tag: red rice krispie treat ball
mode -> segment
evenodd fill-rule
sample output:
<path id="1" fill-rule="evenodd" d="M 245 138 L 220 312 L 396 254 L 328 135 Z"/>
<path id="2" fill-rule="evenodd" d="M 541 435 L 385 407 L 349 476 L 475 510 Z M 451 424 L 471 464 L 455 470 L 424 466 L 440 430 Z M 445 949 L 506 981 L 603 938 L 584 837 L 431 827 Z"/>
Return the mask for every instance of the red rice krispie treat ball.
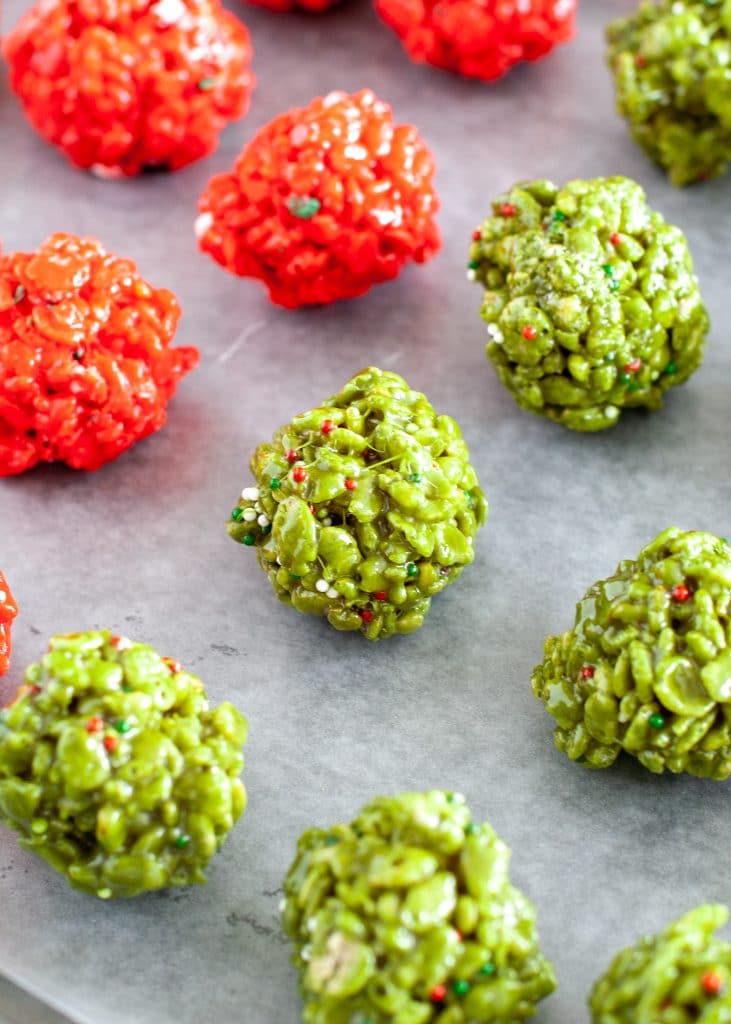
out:
<path id="1" fill-rule="evenodd" d="M 167 403 L 181 378 L 199 362 L 195 348 L 170 348 L 181 311 L 175 296 L 165 289 L 154 289 L 139 276 L 133 263 L 110 254 L 96 240 L 56 233 L 33 253 L 12 253 L 0 258 L 0 477 L 21 473 L 41 462 L 61 461 L 76 469 L 96 470 L 165 424 Z"/>
<path id="2" fill-rule="evenodd" d="M 19 96 L 31 123 L 44 138 L 61 149 L 74 164 L 105 176 L 134 175 L 147 168 L 176 170 L 212 152 L 226 123 L 246 113 L 254 80 L 250 67 L 252 53 L 248 30 L 216 0 L 54 0 L 43 0 L 29 10 L 3 42 L 3 52 L 10 66 L 12 88 Z"/>
<path id="3" fill-rule="evenodd" d="M 440 238 L 434 217 L 439 205 L 433 184 L 434 159 L 414 127 L 395 124 L 391 109 L 367 89 L 351 96 L 339 91 L 314 100 L 308 107 L 283 113 L 259 131 L 239 156 L 232 172 L 213 176 L 199 202 L 201 214 L 195 224 L 201 248 L 232 273 L 261 280 L 268 288 L 272 302 L 290 308 L 360 296 L 376 284 L 395 278 L 408 261 L 425 262 L 439 249 Z"/>
<path id="4" fill-rule="evenodd" d="M 400 38 L 409 56 L 414 60 L 487 81 L 500 77 L 519 61 L 536 61 L 573 36 L 577 0 L 375 0 L 376 11 Z"/>

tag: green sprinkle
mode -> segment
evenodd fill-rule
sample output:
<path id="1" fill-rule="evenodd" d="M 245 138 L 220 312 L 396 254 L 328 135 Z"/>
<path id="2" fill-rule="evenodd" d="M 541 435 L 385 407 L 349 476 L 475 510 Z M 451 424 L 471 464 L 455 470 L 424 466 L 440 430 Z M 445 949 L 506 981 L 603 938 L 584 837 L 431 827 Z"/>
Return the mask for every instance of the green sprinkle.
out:
<path id="1" fill-rule="evenodd" d="M 209 76 L 201 79 L 197 84 L 197 88 L 201 91 L 209 91 L 217 85 L 219 81 L 219 76 Z"/>
<path id="2" fill-rule="evenodd" d="M 649 719 L 649 724 L 653 729 L 660 730 L 664 727 L 665 723 L 665 718 L 660 713 L 654 713 Z"/>
<path id="3" fill-rule="evenodd" d="M 289 574 L 289 578 L 295 581 L 299 581 L 301 578 L 301 576 L 290 572 Z"/>
<path id="4" fill-rule="evenodd" d="M 15 289 L 13 297 L 14 303 L 17 304 L 21 302 L 26 295 L 26 290 L 24 286 L 20 284 L 18 284 Z"/>
<path id="5" fill-rule="evenodd" d="M 666 366 L 663 372 L 671 376 L 677 372 L 677 367 L 675 363 L 671 361 Z"/>
<path id="6" fill-rule="evenodd" d="M 470 983 L 465 980 L 458 980 L 453 983 L 452 988 L 455 995 L 461 997 L 467 994 L 470 990 Z"/>
<path id="7" fill-rule="evenodd" d="M 238 506 L 231 511 L 231 519 L 238 522 L 241 518 L 243 514 L 243 510 Z"/>
<path id="8" fill-rule="evenodd" d="M 631 392 L 635 392 L 639 390 L 640 385 L 635 381 L 633 381 L 629 386 L 628 390 Z"/>
<path id="9" fill-rule="evenodd" d="M 410 482 L 416 483 L 420 483 L 422 479 L 421 474 L 417 473 L 411 473 L 408 478 Z"/>
<path id="10" fill-rule="evenodd" d="M 243 543 L 247 546 L 252 546 L 255 542 L 255 538 L 253 534 L 249 533 L 243 537 Z"/>
<path id="11" fill-rule="evenodd" d="M 567 218 L 563 212 L 559 210 L 554 210 L 552 216 L 552 220 L 559 222 L 565 222 Z"/>
<path id="12" fill-rule="evenodd" d="M 190 842 L 190 837 L 184 834 L 180 834 L 175 840 L 175 846 L 182 849 L 188 846 Z"/>
<path id="13" fill-rule="evenodd" d="M 281 479 L 274 477 L 270 479 L 269 485 L 271 490 L 275 490 L 280 489 L 281 485 Z"/>
<path id="14" fill-rule="evenodd" d="M 495 974 L 496 970 L 495 966 L 492 962 L 488 962 L 483 964 L 479 971 L 480 974 L 484 976 L 491 976 Z"/>
<path id="15" fill-rule="evenodd" d="M 627 373 L 623 373 L 618 376 L 621 383 L 628 383 L 632 381 L 631 375 Z"/>
<path id="16" fill-rule="evenodd" d="M 320 200 L 312 196 L 300 196 L 292 195 L 287 202 L 287 207 L 290 213 L 299 219 L 308 220 L 315 216 L 321 208 L 321 204 Z"/>
<path id="17" fill-rule="evenodd" d="M 478 826 L 473 822 L 469 822 L 465 829 L 467 835 L 472 835 L 476 834 L 478 830 Z"/>
<path id="18" fill-rule="evenodd" d="M 129 723 L 125 720 L 119 720 L 115 725 L 116 730 L 121 734 L 129 732 L 131 727 Z"/>
<path id="19" fill-rule="evenodd" d="M 420 571 L 418 566 L 414 563 L 409 563 L 407 566 L 407 577 L 412 578 L 418 576 Z"/>
<path id="20" fill-rule="evenodd" d="M 332 846 L 337 845 L 340 841 L 339 837 L 333 835 L 329 835 L 324 839 L 325 846 Z"/>
<path id="21" fill-rule="evenodd" d="M 602 268 L 606 275 L 611 276 L 614 274 L 614 269 L 613 265 L 608 263 L 609 264 L 604 264 Z"/>
<path id="22" fill-rule="evenodd" d="M 479 269 L 481 262 L 479 259 L 474 259 L 469 261 L 468 265 L 468 269 Z"/>

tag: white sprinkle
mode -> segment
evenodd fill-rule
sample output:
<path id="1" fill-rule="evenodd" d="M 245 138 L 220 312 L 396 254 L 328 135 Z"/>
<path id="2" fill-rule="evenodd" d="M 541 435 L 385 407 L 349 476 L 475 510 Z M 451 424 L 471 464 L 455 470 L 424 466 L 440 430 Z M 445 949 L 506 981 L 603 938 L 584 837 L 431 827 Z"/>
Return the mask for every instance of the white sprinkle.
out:
<path id="1" fill-rule="evenodd" d="M 283 912 L 286 906 L 286 900 L 282 898 L 279 902 L 278 907 L 280 913 Z"/>
<path id="2" fill-rule="evenodd" d="M 91 174 L 100 179 L 105 180 L 116 180 L 123 176 L 122 170 L 118 167 L 112 167 L 102 164 L 94 164 L 89 169 Z"/>
<path id="3" fill-rule="evenodd" d="M 179 0 L 159 0 L 150 8 L 150 12 L 164 25 L 172 25 L 179 21 L 182 16 L 186 13 L 186 5 Z"/>
<path id="4" fill-rule="evenodd" d="M 242 490 L 241 495 L 242 499 L 256 501 L 259 497 L 259 487 L 247 487 Z"/>
<path id="5" fill-rule="evenodd" d="M 497 344 L 501 344 L 504 339 L 503 333 L 497 323 L 492 322 L 487 324 L 487 335 Z"/>
<path id="6" fill-rule="evenodd" d="M 256 509 L 250 508 L 244 511 L 243 516 L 244 521 L 249 522 L 253 522 L 257 517 Z"/>
<path id="7" fill-rule="evenodd" d="M 257 523 L 258 521 L 259 526 L 263 527 L 268 526 L 270 522 L 269 517 L 262 513 L 262 514 L 258 516 Z"/>
<path id="8" fill-rule="evenodd" d="M 325 593 L 329 590 L 329 585 L 327 581 L 323 578 L 317 580 L 315 587 L 316 590 L 321 593 Z"/>
<path id="9" fill-rule="evenodd" d="M 608 405 L 605 409 L 605 415 L 610 418 L 615 418 L 619 415 L 619 411 L 617 407 L 612 405 Z"/>
<path id="10" fill-rule="evenodd" d="M 327 517 L 322 520 L 322 525 L 327 527 L 332 525 L 332 519 L 329 517 Z"/>
<path id="11" fill-rule="evenodd" d="M 309 132 L 309 128 L 304 124 L 297 124 L 291 129 L 289 136 L 291 143 L 295 146 L 299 146 L 308 140 Z"/>
<path id="12" fill-rule="evenodd" d="M 203 237 L 212 225 L 214 220 L 213 215 L 209 212 L 203 212 L 194 220 L 194 231 L 197 239 L 199 239 Z"/>
<path id="13" fill-rule="evenodd" d="M 340 596 L 338 590 L 332 587 L 327 590 L 327 596 L 332 599 L 338 598 Z"/>
<path id="14" fill-rule="evenodd" d="M 473 282 L 477 280 L 477 274 L 475 269 L 471 268 L 467 270 L 466 276 L 468 281 Z"/>
<path id="15" fill-rule="evenodd" d="M 473 542 L 473 538 L 469 537 L 468 536 L 467 541 L 468 545 L 472 546 Z"/>

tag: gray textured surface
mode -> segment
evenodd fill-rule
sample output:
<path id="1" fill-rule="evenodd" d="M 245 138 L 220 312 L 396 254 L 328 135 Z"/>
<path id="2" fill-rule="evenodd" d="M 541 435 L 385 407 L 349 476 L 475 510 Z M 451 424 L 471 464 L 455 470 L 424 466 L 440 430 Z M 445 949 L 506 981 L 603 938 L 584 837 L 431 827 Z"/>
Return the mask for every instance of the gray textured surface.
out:
<path id="1" fill-rule="evenodd" d="M 212 868 L 208 887 L 109 906 L 80 895 L 0 832 L 0 968 L 84 1022 L 294 1024 L 299 1018 L 296 981 L 277 923 L 278 888 L 303 827 L 348 818 L 375 792 L 437 786 L 460 790 L 514 848 L 513 877 L 537 903 L 543 945 L 557 967 L 561 988 L 539 1011 L 543 1024 L 586 1021 L 585 994 L 615 949 L 704 899 L 728 900 L 729 787 L 682 778 L 656 779 L 629 762 L 601 775 L 585 772 L 554 752 L 550 721 L 530 694 L 529 677 L 546 633 L 568 627 L 582 590 L 670 523 L 731 535 L 729 448 L 728 246 L 731 229 L 731 178 L 687 192 L 675 191 L 645 161 L 614 114 L 601 54 L 600 25 L 630 7 L 629 0 L 584 0 L 579 39 L 539 66 L 521 69 L 491 89 L 412 65 L 364 3 L 319 19 L 281 18 L 242 8 L 254 38 L 259 85 L 250 117 L 227 131 L 218 154 L 180 174 L 119 183 L 100 182 L 72 169 L 31 133 L 4 86 L 0 92 L 0 236 L 6 249 L 32 248 L 53 230 L 95 233 L 117 252 L 134 257 L 149 280 L 177 291 L 185 311 L 178 340 L 200 345 L 203 365 L 184 382 L 165 430 L 93 477 L 53 468 L 0 484 L 0 559 L 20 602 L 12 683 L 53 632 L 103 625 L 152 643 L 202 673 L 214 698 L 232 697 L 251 718 L 247 772 L 250 808 Z M 222 524 L 247 474 L 247 455 L 282 422 L 336 389 L 368 362 L 398 371 L 462 424 L 492 508 L 473 567 L 438 599 L 423 631 L 374 646 L 289 610 L 275 600 L 251 552 L 228 541 Z M 496 193 L 517 178 L 542 175 L 558 178 L 625 172 L 646 185 L 653 203 L 687 230 L 715 327 L 703 370 L 655 416 L 630 415 L 604 436 L 575 436 L 519 410 L 500 387 L 484 357 L 478 291 L 464 280 L 468 236 Z M 371 85 L 422 130 L 438 155 L 444 249 L 435 261 L 353 303 L 293 315 L 270 307 L 258 286 L 231 278 L 194 249 L 194 201 L 211 173 L 228 166 L 244 138 L 279 111 L 336 87 Z M 9 0 L 4 14 L 10 25 L 25 3 Z"/>

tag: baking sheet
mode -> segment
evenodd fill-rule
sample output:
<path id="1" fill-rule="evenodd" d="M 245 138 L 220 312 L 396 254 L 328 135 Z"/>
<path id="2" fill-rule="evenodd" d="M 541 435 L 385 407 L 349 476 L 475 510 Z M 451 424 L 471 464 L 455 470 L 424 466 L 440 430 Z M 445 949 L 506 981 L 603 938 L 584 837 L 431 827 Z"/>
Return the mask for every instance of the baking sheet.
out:
<path id="1" fill-rule="evenodd" d="M 50 467 L 0 484 L 0 560 L 21 605 L 9 690 L 55 632 L 102 626 L 148 641 L 202 674 L 213 699 L 232 698 L 250 718 L 247 769 L 250 809 L 212 865 L 208 886 L 108 905 L 76 893 L 0 829 L 0 969 L 84 1024 L 295 1023 L 300 1017 L 295 975 L 278 924 L 279 887 L 303 827 L 349 819 L 373 794 L 439 786 L 465 792 L 478 819 L 487 818 L 513 848 L 513 878 L 537 904 L 543 948 L 557 968 L 561 988 L 539 1011 L 543 1024 L 585 1021 L 587 990 L 618 948 L 703 900 L 730 900 L 728 786 L 684 778 L 654 778 L 630 761 L 595 775 L 569 763 L 552 745 L 552 721 L 531 696 L 529 679 L 546 633 L 568 628 L 583 589 L 671 523 L 730 535 L 728 273 L 731 178 L 688 191 L 676 191 L 643 159 L 614 113 L 609 80 L 602 63 L 601 25 L 632 7 L 630 0 L 584 0 L 577 42 L 490 88 L 411 64 L 365 3 L 348 5 L 322 18 L 280 17 L 239 6 L 253 34 L 258 88 L 249 118 L 227 130 L 217 155 L 176 175 L 106 183 L 74 170 L 31 132 L 4 84 L 0 90 L 0 236 L 5 249 L 32 248 L 53 230 L 98 234 L 114 251 L 135 258 L 150 281 L 176 290 L 184 310 L 178 341 L 200 346 L 203 365 L 183 383 L 165 430 L 94 476 Z M 374 646 L 276 602 L 251 552 L 228 541 L 223 524 L 247 475 L 247 457 L 278 425 L 339 388 L 352 373 L 370 363 L 402 373 L 462 425 L 491 507 L 473 568 L 435 601 L 425 629 Z M 653 203 L 687 231 L 714 325 L 703 369 L 655 415 L 633 414 L 602 436 L 577 436 L 517 409 L 484 359 L 479 290 L 464 280 L 468 238 L 495 194 L 519 178 L 627 173 L 644 183 Z M 277 113 L 334 88 L 356 89 L 368 85 L 392 103 L 400 119 L 416 122 L 438 155 L 444 248 L 438 258 L 355 302 L 292 314 L 272 307 L 256 284 L 234 279 L 196 251 L 192 230 L 196 199 L 211 173 L 228 167 L 245 138 Z M 5 0 L 5 28 L 15 23 L 24 0 Z"/>

